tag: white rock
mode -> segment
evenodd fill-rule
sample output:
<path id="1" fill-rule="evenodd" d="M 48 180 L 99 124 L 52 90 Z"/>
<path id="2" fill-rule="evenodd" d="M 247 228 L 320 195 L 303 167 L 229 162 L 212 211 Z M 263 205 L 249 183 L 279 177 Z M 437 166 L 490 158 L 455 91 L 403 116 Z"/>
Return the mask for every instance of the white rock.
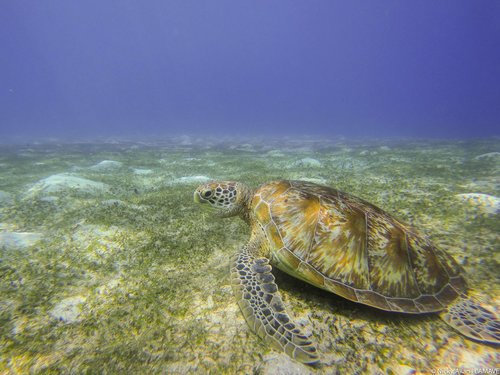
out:
<path id="1" fill-rule="evenodd" d="M 133 169 L 133 173 L 137 175 L 145 175 L 152 174 L 153 172 L 153 170 L 149 169 Z"/>
<path id="2" fill-rule="evenodd" d="M 489 362 L 487 357 L 479 356 L 475 351 L 467 349 L 463 349 L 460 355 L 459 363 L 465 368 L 476 369 L 484 368 L 488 368 L 491 364 L 491 362 Z"/>
<path id="3" fill-rule="evenodd" d="M 85 302 L 85 298 L 81 296 L 74 296 L 62 300 L 53 307 L 49 314 L 52 318 L 67 323 L 73 323 L 79 321 L 79 316 L 81 312 L 81 305 Z"/>
<path id="4" fill-rule="evenodd" d="M 416 370 L 412 367 L 403 364 L 399 364 L 401 365 L 398 365 L 394 368 L 392 368 L 393 372 L 398 375 L 409 375 L 416 374 Z"/>
<path id="5" fill-rule="evenodd" d="M 469 193 L 465 194 L 460 194 L 454 195 L 463 202 L 465 202 L 475 207 L 482 212 L 488 214 L 498 214 L 500 211 L 500 198 L 491 195 L 478 193 Z"/>
<path id="6" fill-rule="evenodd" d="M 299 177 L 295 179 L 299 180 L 318 184 L 322 185 L 326 185 L 326 181 L 325 179 L 317 178 Z"/>
<path id="7" fill-rule="evenodd" d="M 296 375 L 313 374 L 313 372 L 305 365 L 295 361 L 290 358 L 290 357 L 283 353 L 275 354 L 277 353 L 272 353 L 264 356 L 262 367 L 259 369 L 259 373 L 266 375 Z"/>
<path id="8" fill-rule="evenodd" d="M 489 152 L 491 153 L 487 153 L 479 155 L 475 157 L 474 156 L 474 160 L 476 160 L 498 158 L 500 157 L 500 152 Z"/>
<path id="9" fill-rule="evenodd" d="M 28 232 L 14 232 L 4 231 L 0 233 L 0 247 L 13 248 L 21 249 L 29 247 L 33 245 L 43 237 L 40 233 Z"/>
<path id="10" fill-rule="evenodd" d="M 76 191 L 82 193 L 92 194 L 105 192 L 109 190 L 109 186 L 106 184 L 75 176 L 67 174 L 55 174 L 39 181 L 27 191 L 26 197 L 33 197 L 39 195 L 49 195 L 66 191 Z"/>
<path id="11" fill-rule="evenodd" d="M 170 184 L 184 184 L 203 183 L 212 180 L 211 178 L 206 176 L 200 175 L 196 175 L 194 176 L 186 176 L 182 177 L 172 180 Z"/>
<path id="12" fill-rule="evenodd" d="M 283 157 L 286 155 L 280 150 L 271 150 L 266 153 L 266 156 L 271 157 Z"/>
<path id="13" fill-rule="evenodd" d="M 90 170 L 102 172 L 113 171 L 122 168 L 123 164 L 122 162 L 115 161 L 109 160 L 105 160 L 89 168 Z"/>
<path id="14" fill-rule="evenodd" d="M 251 144 L 245 143 L 247 144 L 243 144 L 235 146 L 234 149 L 237 150 L 250 152 L 254 152 L 256 151 L 253 145 Z M 234 147 L 229 147 L 232 148 Z"/>

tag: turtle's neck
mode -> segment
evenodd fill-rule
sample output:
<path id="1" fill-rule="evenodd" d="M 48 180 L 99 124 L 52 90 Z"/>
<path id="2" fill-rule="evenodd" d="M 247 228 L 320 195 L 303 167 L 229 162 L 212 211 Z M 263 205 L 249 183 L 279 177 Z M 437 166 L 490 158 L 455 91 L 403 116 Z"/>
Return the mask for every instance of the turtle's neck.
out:
<path id="1" fill-rule="evenodd" d="M 238 189 L 238 194 L 241 194 L 241 207 L 240 216 L 245 222 L 250 223 L 251 209 L 252 211 L 251 207 L 252 199 L 254 195 L 254 190 L 243 184 L 239 184 Z"/>

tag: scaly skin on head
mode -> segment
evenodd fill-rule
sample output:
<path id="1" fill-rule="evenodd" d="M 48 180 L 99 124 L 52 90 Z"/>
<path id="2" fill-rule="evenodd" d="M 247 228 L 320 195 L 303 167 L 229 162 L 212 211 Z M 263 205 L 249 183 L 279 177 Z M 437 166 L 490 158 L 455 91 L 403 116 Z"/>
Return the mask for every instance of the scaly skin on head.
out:
<path id="1" fill-rule="evenodd" d="M 194 201 L 198 203 L 207 204 L 212 208 L 217 216 L 225 218 L 226 217 L 239 216 L 243 219 L 248 222 L 249 218 L 249 208 L 253 193 L 251 189 L 242 183 L 231 181 L 213 181 L 199 186 L 194 193 Z"/>

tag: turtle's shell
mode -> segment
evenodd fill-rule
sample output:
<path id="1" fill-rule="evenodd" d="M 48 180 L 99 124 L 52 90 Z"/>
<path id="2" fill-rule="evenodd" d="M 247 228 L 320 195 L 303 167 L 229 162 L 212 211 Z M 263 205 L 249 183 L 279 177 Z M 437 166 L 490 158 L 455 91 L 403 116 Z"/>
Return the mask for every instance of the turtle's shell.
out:
<path id="1" fill-rule="evenodd" d="M 334 189 L 303 181 L 276 181 L 261 186 L 255 193 L 251 203 L 253 235 L 266 237 L 272 263 L 282 270 L 311 284 L 351 300 L 385 310 L 418 313 L 440 311 L 467 290 L 462 269 L 451 256 L 436 247 L 408 226 L 398 221 L 379 208 L 365 201 Z"/>

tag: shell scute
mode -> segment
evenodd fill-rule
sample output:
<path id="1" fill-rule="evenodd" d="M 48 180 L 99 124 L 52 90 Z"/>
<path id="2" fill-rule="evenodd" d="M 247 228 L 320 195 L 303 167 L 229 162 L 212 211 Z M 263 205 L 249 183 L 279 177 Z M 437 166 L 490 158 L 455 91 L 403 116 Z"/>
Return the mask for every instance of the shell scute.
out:
<path id="1" fill-rule="evenodd" d="M 389 310 L 391 309 L 385 297 L 377 293 L 370 291 L 356 291 L 356 296 L 358 300 L 358 302 L 362 303 L 379 308 L 383 310 Z"/>
<path id="2" fill-rule="evenodd" d="M 286 268 L 290 269 L 292 272 L 298 269 L 299 266 L 301 262 L 301 260 L 295 255 L 290 251 L 286 248 L 284 247 L 282 248 L 276 252 L 276 256 L 277 260 L 280 264 Z"/>
<path id="3" fill-rule="evenodd" d="M 444 306 L 448 305 L 449 304 L 455 300 L 459 295 L 459 294 L 451 285 L 447 284 L 436 295 L 436 297 L 440 303 Z"/>
<path id="4" fill-rule="evenodd" d="M 450 285 L 457 291 L 463 291 L 467 289 L 467 285 L 466 281 L 462 276 L 458 274 L 459 275 L 450 278 Z"/>
<path id="5" fill-rule="evenodd" d="M 321 287 L 323 287 L 325 282 L 323 281 L 325 280 L 324 276 L 313 267 L 307 263 L 303 262 L 301 262 L 297 270 L 299 274 L 303 276 L 306 280 L 314 285 Z"/>
<path id="6" fill-rule="evenodd" d="M 416 299 L 415 298 L 415 303 L 420 310 L 423 311 L 428 311 L 429 309 L 432 311 L 440 310 L 443 306 L 434 296 L 430 295 L 423 295 Z"/>
<path id="7" fill-rule="evenodd" d="M 269 239 L 276 247 L 281 248 L 285 245 L 284 244 L 281 236 L 276 226 L 272 221 L 266 228 L 266 233 Z"/>
<path id="8" fill-rule="evenodd" d="M 412 298 L 419 296 L 420 292 L 413 274 L 409 257 L 409 252 L 406 235 L 405 231 L 392 220 L 388 220 L 380 215 L 370 215 L 367 221 L 368 234 L 367 237 L 368 256 L 370 271 L 371 288 L 387 296 Z"/>
<path id="9" fill-rule="evenodd" d="M 449 278 L 439 259 L 435 254 L 436 250 L 430 242 L 423 238 L 411 234 L 407 236 L 408 240 L 409 251 L 413 274 L 415 278 L 421 294 L 434 294 L 440 291 L 445 284 L 447 283 Z"/>
<path id="10" fill-rule="evenodd" d="M 325 285 L 325 289 L 333 293 L 341 296 L 352 301 L 353 301 L 357 302 L 357 298 L 356 294 L 355 289 L 337 281 L 327 278 L 326 277 L 324 281 Z"/>
<path id="11" fill-rule="evenodd" d="M 308 262 L 323 274 L 344 284 L 360 289 L 365 289 L 369 288 L 368 271 L 368 261 L 365 243 L 366 233 L 363 213 L 355 208 L 347 206 L 342 207 L 339 199 L 334 196 L 325 201 L 322 197 L 322 204 L 319 209 L 319 218 L 315 232 L 314 243 L 309 254 Z"/>
<path id="12" fill-rule="evenodd" d="M 290 181 L 274 181 L 264 185 L 264 186 L 260 188 L 257 195 L 264 201 L 269 203 L 273 201 L 277 197 L 278 197 L 287 191 L 291 186 Z"/>
<path id="13" fill-rule="evenodd" d="M 422 312 L 417 306 L 413 300 L 412 299 L 398 298 L 387 298 L 388 303 L 391 308 L 392 311 L 395 311 L 411 313 L 418 313 Z"/>
<path id="14" fill-rule="evenodd" d="M 274 198 L 270 208 L 273 221 L 278 229 L 285 246 L 289 249 L 293 249 L 294 254 L 301 259 L 305 259 L 310 249 L 312 240 L 314 236 L 318 213 L 320 207 L 319 198 L 306 192 L 296 191 L 290 191 L 289 193 L 280 195 Z"/>
<path id="15" fill-rule="evenodd" d="M 262 225 L 266 225 L 271 221 L 271 217 L 268 204 L 263 201 L 259 199 L 259 200 L 254 203 L 256 203 L 254 207 L 253 206 L 253 211 L 255 214 L 257 218 Z"/>

